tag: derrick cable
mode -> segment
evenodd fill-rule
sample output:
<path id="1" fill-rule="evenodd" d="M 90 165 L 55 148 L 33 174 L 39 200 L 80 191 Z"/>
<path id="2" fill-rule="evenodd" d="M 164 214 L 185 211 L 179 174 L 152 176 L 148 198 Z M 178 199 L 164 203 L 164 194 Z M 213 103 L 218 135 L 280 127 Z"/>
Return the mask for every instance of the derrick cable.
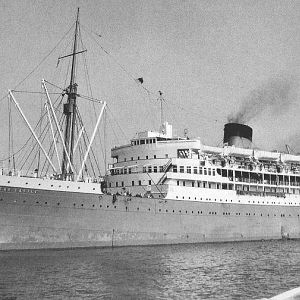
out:
<path id="1" fill-rule="evenodd" d="M 10 159 L 13 155 L 17 155 L 18 154 L 26 147 L 28 143 L 31 140 L 32 136 L 32 132 L 30 135 L 24 144 L 24 145 L 19 148 L 16 152 L 11 155 L 10 155 L 4 159 L 0 159 L 0 161 L 5 161 Z M 34 129 L 35 131 L 39 125 L 39 122 L 41 122 L 41 118 L 40 118 L 37 123 Z M 46 114 L 45 112 L 44 115 L 43 114 L 42 119 Z M 55 105 L 58 99 L 54 102 Z"/>
<path id="2" fill-rule="evenodd" d="M 39 141 L 42 137 L 41 143 L 43 142 L 48 133 L 49 129 L 49 127 L 47 127 L 46 124 L 42 131 L 38 137 Z M 24 166 L 27 161 L 34 150 L 35 148 L 38 144 L 36 141 L 35 144 L 34 143 L 33 147 L 27 156 L 27 157 L 23 164 L 22 164 L 21 168 L 22 170 Z M 40 119 L 38 123 L 38 124 L 42 122 L 43 118 L 46 116 L 46 112 L 45 112 Z M 57 98 L 55 103 L 57 102 L 59 98 Z M 58 107 L 60 104 L 59 102 Z M 29 138 L 32 138 L 32 134 L 31 137 Z M 32 164 L 31 162 L 30 167 Z M 45 129 L 46 130 L 46 134 L 45 131 Z M 36 129 L 37 125 L 35 128 Z M 43 134 L 45 133 L 45 135 Z M 43 136 L 44 135 L 44 138 Z M 25 158 L 25 155 L 24 156 Z M 36 155 L 35 156 L 36 158 Z"/>
<path id="3" fill-rule="evenodd" d="M 86 57 L 86 53 L 83 53 L 83 57 L 85 72 L 85 77 L 88 90 L 87 92 L 90 93 L 90 98 L 93 98 L 92 88 L 91 85 L 89 73 L 87 63 Z M 97 133 L 100 145 L 100 149 L 102 153 L 102 158 L 104 159 L 104 155 L 103 153 L 105 153 L 106 149 L 103 150 L 103 146 L 101 142 L 101 139 L 100 130 L 97 130 Z M 94 111 L 95 121 L 97 121 L 96 107 L 95 106 L 94 101 L 92 101 L 93 111 Z M 81 30 L 79 27 L 79 35 L 82 47 L 83 49 L 84 47 L 84 45 L 82 39 Z"/>
<path id="4" fill-rule="evenodd" d="M 45 175 L 46 174 L 48 170 L 50 165 L 48 161 L 45 158 L 43 165 L 43 166 L 41 170 L 41 175 L 44 170 L 45 167 L 46 169 L 45 171 Z M 48 152 L 50 155 L 50 159 L 52 159 L 54 152 L 55 149 L 54 144 L 54 140 L 50 145 L 50 147 L 48 151 Z M 61 126 L 62 120 L 64 117 L 64 115 L 61 115 L 61 117 L 59 121 L 58 122 L 59 126 Z M 58 131 L 56 130 L 54 137 L 56 137 L 56 134 L 58 134 Z M 47 168 L 46 167 L 46 163 L 47 164 Z M 46 137 L 45 135 L 44 139 Z M 51 153 L 52 150 L 52 155 Z M 52 148 L 53 146 L 53 150 Z M 49 128 L 48 129 L 49 131 Z"/>
<path id="5" fill-rule="evenodd" d="M 56 130 L 54 134 L 54 140 L 51 142 L 50 147 L 48 151 L 50 159 L 52 160 L 52 157 L 53 159 L 55 149 L 54 144 L 56 141 L 56 139 L 58 134 L 58 130 Z M 50 166 L 49 162 L 45 159 L 44 161 L 44 165 L 43 166 L 42 171 L 44 170 L 45 166 L 47 166 L 45 172 L 46 175 L 48 171 Z M 61 115 L 61 119 L 58 122 L 58 123 L 60 127 L 63 122 L 64 115 Z"/>
<path id="6" fill-rule="evenodd" d="M 73 23 L 69 30 L 65 33 L 65 34 L 59 41 L 41 61 L 36 65 L 32 71 L 31 71 L 18 83 L 17 84 L 13 89 L 13 90 L 17 88 L 19 86 L 31 76 L 44 62 L 56 49 L 69 33 L 73 27 L 74 25 L 74 23 Z M 6 93 L 0 100 L 0 103 L 6 96 L 7 98 L 8 93 Z"/>
<path id="7" fill-rule="evenodd" d="M 89 154 L 88 152 L 88 158 L 91 162 L 91 158 L 90 153 L 91 151 L 92 154 L 97 167 L 98 171 L 100 174 L 101 176 L 100 166 L 99 168 L 98 160 L 96 158 L 92 147 L 91 146 L 90 150 Z M 87 144 L 85 139 L 87 139 L 88 143 L 90 142 L 89 138 L 87 134 L 88 133 L 83 132 L 83 134 L 82 134 L 86 149 L 87 149 Z M 80 122 L 81 126 L 83 126 L 83 123 L 79 110 L 77 110 L 77 114 L 79 122 Z M 95 173 L 94 168 L 92 162 L 91 164 L 92 170 L 95 176 Z"/>

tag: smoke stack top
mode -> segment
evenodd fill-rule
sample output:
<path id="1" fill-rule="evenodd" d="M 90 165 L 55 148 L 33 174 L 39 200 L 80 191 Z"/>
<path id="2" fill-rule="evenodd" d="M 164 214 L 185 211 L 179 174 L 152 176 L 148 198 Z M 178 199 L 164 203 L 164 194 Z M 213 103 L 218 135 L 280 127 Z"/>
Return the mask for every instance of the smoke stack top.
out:
<path id="1" fill-rule="evenodd" d="M 253 131 L 252 128 L 246 125 L 237 123 L 226 123 L 224 129 L 224 137 L 223 141 L 225 145 L 226 144 L 230 146 L 234 146 L 242 148 L 251 148 L 252 144 L 252 135 Z"/>

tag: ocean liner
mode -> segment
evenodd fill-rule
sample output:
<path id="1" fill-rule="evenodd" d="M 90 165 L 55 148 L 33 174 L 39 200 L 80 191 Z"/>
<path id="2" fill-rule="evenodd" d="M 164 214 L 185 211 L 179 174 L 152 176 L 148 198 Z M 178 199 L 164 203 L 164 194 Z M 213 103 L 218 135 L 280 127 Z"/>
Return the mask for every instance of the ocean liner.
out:
<path id="1" fill-rule="evenodd" d="M 8 166 L 0 169 L 0 250 L 116 246 L 185 243 L 191 243 L 300 238 L 300 156 L 289 153 L 272 152 L 255 149 L 252 144 L 252 129 L 245 124 L 229 123 L 225 125 L 223 147 L 206 146 L 198 139 L 174 136 L 171 125 L 163 120 L 158 131 L 146 131 L 138 133 L 128 144 L 116 147 L 111 150 L 112 163 L 108 165 L 106 175 L 101 178 L 93 178 L 88 171 L 88 161 L 91 157 L 92 146 L 107 103 L 90 98 L 102 105 L 91 137 L 84 139 L 84 131 L 78 110 L 77 98 L 83 96 L 77 92 L 76 75 L 76 57 L 86 50 L 78 50 L 79 23 L 77 14 L 72 54 L 63 56 L 58 59 L 71 59 L 70 85 L 61 91 L 61 99 L 68 98 L 63 105 L 64 129 L 58 116 L 59 108 L 48 90 L 49 82 L 42 80 L 46 112 L 43 116 L 49 120 L 48 132 L 52 138 L 50 146 L 46 147 L 43 131 L 31 126 L 15 96 L 15 91 L 8 91 L 9 103 L 18 110 L 30 132 L 48 169 L 44 174 L 36 167 L 31 174 L 18 169 L 11 162 L 17 153 L 10 153 Z M 78 145 L 84 140 L 86 148 L 84 152 Z M 81 158 L 80 163 L 76 162 L 76 156 Z"/>

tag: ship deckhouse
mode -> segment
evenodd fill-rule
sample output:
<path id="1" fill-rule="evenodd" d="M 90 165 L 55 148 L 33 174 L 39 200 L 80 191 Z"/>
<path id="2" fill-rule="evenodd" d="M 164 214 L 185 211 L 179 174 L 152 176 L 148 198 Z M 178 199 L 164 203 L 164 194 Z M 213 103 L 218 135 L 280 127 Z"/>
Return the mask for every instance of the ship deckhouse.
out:
<path id="1" fill-rule="evenodd" d="M 130 144 L 113 148 L 111 154 L 114 161 L 109 168 L 107 179 L 107 192 L 114 194 L 126 194 L 159 198 L 184 200 L 225 202 L 276 205 L 300 205 L 300 156 L 283 153 L 258 150 L 252 148 L 252 129 L 247 125 L 231 123 L 225 125 L 224 134 L 224 147 L 216 147 L 203 145 L 199 139 L 191 139 L 172 136 L 172 126 L 165 121 L 159 132 L 147 131 L 139 133 L 131 140 Z"/>

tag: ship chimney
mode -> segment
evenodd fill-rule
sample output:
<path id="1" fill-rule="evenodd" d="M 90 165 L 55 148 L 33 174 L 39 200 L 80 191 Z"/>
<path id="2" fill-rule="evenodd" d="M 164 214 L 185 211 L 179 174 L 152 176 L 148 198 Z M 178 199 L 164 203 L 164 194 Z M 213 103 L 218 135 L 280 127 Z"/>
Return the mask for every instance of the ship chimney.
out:
<path id="1" fill-rule="evenodd" d="M 252 144 L 252 132 L 253 132 L 252 128 L 246 125 L 237 123 L 226 123 L 224 127 L 224 138 L 223 142 L 229 146 L 233 146 L 243 148 L 251 148 Z"/>

